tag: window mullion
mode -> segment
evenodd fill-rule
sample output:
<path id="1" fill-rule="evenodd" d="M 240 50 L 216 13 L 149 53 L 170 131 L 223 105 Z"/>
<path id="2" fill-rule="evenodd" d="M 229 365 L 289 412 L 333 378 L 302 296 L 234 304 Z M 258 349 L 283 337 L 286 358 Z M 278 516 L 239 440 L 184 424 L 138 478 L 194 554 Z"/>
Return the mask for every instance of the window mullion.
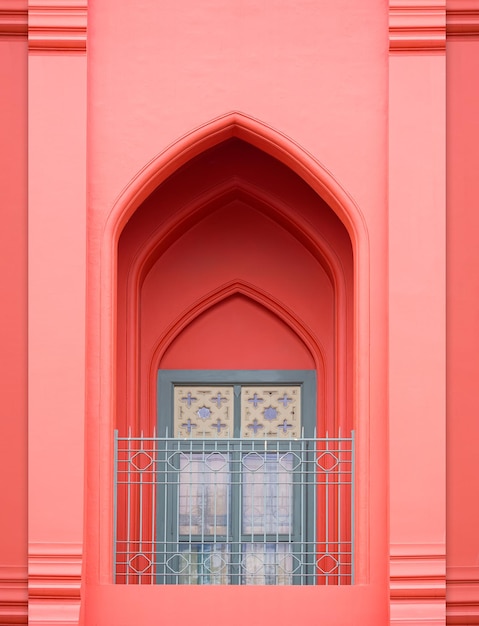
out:
<path id="1" fill-rule="evenodd" d="M 230 448 L 231 464 L 231 524 L 229 540 L 230 546 L 230 560 L 231 564 L 230 568 L 231 584 L 236 585 L 241 584 L 241 562 L 242 558 L 241 547 L 242 505 L 241 506 L 242 490 L 242 479 L 241 440 L 239 440 L 241 424 L 241 385 L 236 384 L 234 387 L 234 432 L 230 436 L 229 444 Z"/>

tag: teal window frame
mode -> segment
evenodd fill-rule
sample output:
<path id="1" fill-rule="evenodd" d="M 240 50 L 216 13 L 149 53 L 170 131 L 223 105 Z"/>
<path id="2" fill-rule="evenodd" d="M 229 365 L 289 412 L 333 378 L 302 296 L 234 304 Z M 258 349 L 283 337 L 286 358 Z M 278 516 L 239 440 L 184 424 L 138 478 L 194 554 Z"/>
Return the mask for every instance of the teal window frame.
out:
<path id="1" fill-rule="evenodd" d="M 157 382 L 157 435 L 171 442 L 170 458 L 177 459 L 183 451 L 190 453 L 209 451 L 216 452 L 225 450 L 239 461 L 240 454 L 259 451 L 267 456 L 269 450 L 297 453 L 314 456 L 314 450 L 308 451 L 309 442 L 302 441 L 316 437 L 316 402 L 317 386 L 315 370 L 159 370 Z M 175 439 L 173 431 L 174 389 L 177 385 L 206 386 L 234 386 L 234 433 L 226 449 L 225 439 Z M 240 439 L 241 386 L 269 386 L 301 386 L 302 437 L 298 440 L 253 438 Z M 314 565 L 316 556 L 315 533 L 316 511 L 311 510 L 311 504 L 314 500 L 314 477 L 303 478 L 293 470 L 293 495 L 292 532 L 289 536 L 294 546 L 302 544 L 301 571 L 292 574 L 292 584 L 314 584 Z M 182 543 L 177 523 L 177 483 L 178 469 L 173 461 L 168 464 L 172 468 L 164 480 L 158 480 L 156 499 L 156 530 L 158 538 L 165 538 L 156 542 L 156 552 L 164 555 L 164 563 L 174 558 L 171 547 Z M 238 510 L 242 508 L 240 490 L 233 486 L 230 498 L 231 514 L 227 537 L 215 537 L 216 544 L 229 543 L 233 545 L 256 544 L 251 535 L 243 535 L 240 527 Z M 168 574 L 165 565 L 157 567 L 156 582 L 162 584 L 178 584 L 173 575 Z M 244 585 L 240 573 L 231 573 L 229 585 Z M 231 571 L 238 571 L 238 554 L 230 561 Z M 197 584 L 209 584 L 206 576 L 203 582 Z M 165 517 L 165 502 L 169 514 Z M 236 446 L 234 439 L 242 442 Z"/>

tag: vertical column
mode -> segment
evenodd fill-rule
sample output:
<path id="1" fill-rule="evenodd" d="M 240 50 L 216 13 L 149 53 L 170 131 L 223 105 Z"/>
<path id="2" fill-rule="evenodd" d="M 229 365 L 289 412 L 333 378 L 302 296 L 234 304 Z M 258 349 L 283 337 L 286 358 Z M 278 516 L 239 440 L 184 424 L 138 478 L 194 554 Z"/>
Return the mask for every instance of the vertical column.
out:
<path id="1" fill-rule="evenodd" d="M 445 265 L 446 242 L 445 237 L 445 0 L 430 1 L 394 0 L 390 2 L 389 173 L 389 288 L 390 514 L 391 624 L 445 624 L 445 462 L 445 419 L 446 415 L 445 372 L 446 342 L 445 309 L 446 282 Z"/>
<path id="2" fill-rule="evenodd" d="M 447 494 L 447 623 L 458 625 L 479 624 L 479 499 L 473 496 L 479 491 L 479 474 L 477 470 L 477 450 L 479 438 L 479 395 L 478 391 L 479 371 L 479 251 L 477 241 L 479 229 L 479 213 L 477 209 L 479 196 L 478 164 L 479 160 L 479 91 L 478 87 L 479 65 L 479 0 L 447 0 L 447 205 L 448 209 L 447 238 L 448 253 L 447 264 L 447 347 L 448 351 L 447 372 L 448 395 L 447 400 L 448 437 Z"/>
<path id="3" fill-rule="evenodd" d="M 86 0 L 43 1 L 29 0 L 29 144 L 28 155 L 29 177 L 29 516 L 29 624 L 77 624 L 79 618 L 83 523 L 84 445 L 85 296 L 86 146 Z"/>
<path id="4" fill-rule="evenodd" d="M 0 196 L 1 200 L 0 263 L 2 270 L 1 286 L 0 361 L 0 416 L 1 426 L 0 449 L 0 492 L 1 496 L 0 533 L 0 624 L 27 624 L 27 401 L 27 264 L 27 198 L 26 194 L 27 154 L 27 0 L 0 0 Z"/>

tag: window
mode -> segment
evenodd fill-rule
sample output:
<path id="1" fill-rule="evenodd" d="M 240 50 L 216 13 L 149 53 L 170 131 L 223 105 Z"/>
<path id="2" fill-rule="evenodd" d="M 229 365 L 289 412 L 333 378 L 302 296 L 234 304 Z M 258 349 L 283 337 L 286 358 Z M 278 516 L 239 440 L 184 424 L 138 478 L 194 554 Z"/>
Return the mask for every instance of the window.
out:
<path id="1" fill-rule="evenodd" d="M 316 416 L 316 380 L 314 371 L 203 371 L 161 370 L 158 376 L 158 432 L 151 438 L 117 438 L 117 492 L 122 494 L 123 508 L 127 510 L 127 541 L 116 543 L 116 574 L 121 582 L 154 582 L 159 584 L 296 585 L 331 584 L 350 584 L 353 578 L 351 520 L 353 450 L 351 438 L 317 438 L 315 430 Z M 139 516 L 132 519 L 130 511 L 139 508 Z"/>
<path id="2" fill-rule="evenodd" d="M 314 557 L 314 544 L 308 539 L 314 536 L 313 517 L 307 512 L 307 503 L 314 500 L 311 483 L 296 470 L 304 463 L 306 450 L 302 443 L 306 423 L 314 424 L 315 386 L 314 372 L 159 372 L 159 429 L 172 427 L 171 438 L 166 438 L 165 455 L 169 467 L 165 483 L 158 488 L 158 526 L 159 552 L 166 556 L 158 574 L 160 582 L 194 584 L 291 584 L 304 581 L 308 574 L 308 566 Z M 303 411 L 310 419 L 302 417 Z"/>

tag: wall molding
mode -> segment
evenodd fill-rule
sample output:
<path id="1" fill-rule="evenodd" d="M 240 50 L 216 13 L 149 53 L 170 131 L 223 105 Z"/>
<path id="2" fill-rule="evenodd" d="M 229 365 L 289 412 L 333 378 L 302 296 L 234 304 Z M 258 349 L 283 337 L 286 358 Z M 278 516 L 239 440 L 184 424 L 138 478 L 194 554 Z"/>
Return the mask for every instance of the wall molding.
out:
<path id="1" fill-rule="evenodd" d="M 479 40 L 479 0 L 448 0 L 447 17 L 447 35 L 448 39 L 475 39 Z"/>
<path id="2" fill-rule="evenodd" d="M 445 0 L 423 0 L 419 2 L 415 0 L 390 0 L 389 17 L 389 41 L 391 53 L 444 53 L 446 45 L 446 7 Z"/>
<path id="3" fill-rule="evenodd" d="M 0 565 L 0 624 L 3 626 L 10 626 L 28 623 L 28 583 L 27 566 L 10 566 Z"/>
<path id="4" fill-rule="evenodd" d="M 446 607 L 446 556 L 444 544 L 392 544 L 390 548 L 390 587 L 391 609 L 391 624 L 398 626 L 402 625 L 425 624 L 432 626 L 444 626 Z"/>
<path id="5" fill-rule="evenodd" d="M 447 568 L 447 625 L 465 626 L 479 625 L 479 566 L 458 566 Z"/>
<path id="6" fill-rule="evenodd" d="M 28 21 L 28 33 L 29 49 L 34 51 L 72 53 L 86 53 L 87 27 L 87 0 L 29 0 Z"/>
<path id="7" fill-rule="evenodd" d="M 28 32 L 28 20 L 27 1 L 20 2 L 17 0 L 0 0 L 0 37 L 16 38 L 19 37 L 26 37 Z"/>
<path id="8" fill-rule="evenodd" d="M 29 624 L 78 624 L 80 605 L 80 596 L 82 565 L 82 545 L 75 543 L 31 543 L 29 547 L 28 586 L 28 610 Z"/>

